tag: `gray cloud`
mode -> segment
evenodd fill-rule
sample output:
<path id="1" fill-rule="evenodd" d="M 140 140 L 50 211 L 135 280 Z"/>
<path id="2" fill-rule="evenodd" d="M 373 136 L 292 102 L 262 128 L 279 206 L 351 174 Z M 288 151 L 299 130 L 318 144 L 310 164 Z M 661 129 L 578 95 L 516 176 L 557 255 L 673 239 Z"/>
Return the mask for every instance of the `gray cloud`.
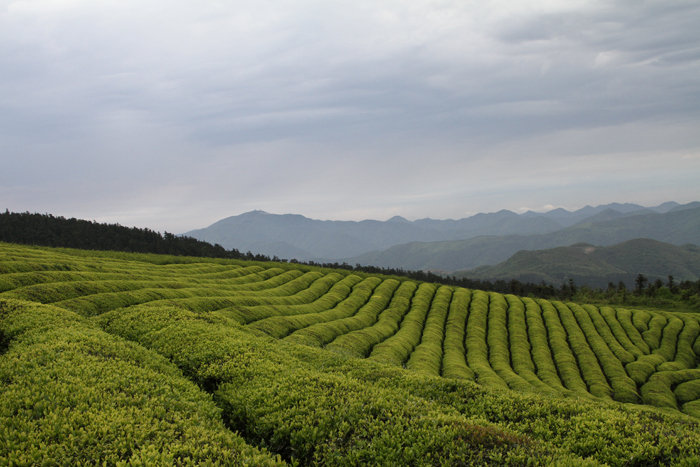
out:
<path id="1" fill-rule="evenodd" d="M 251 208 L 297 212 L 324 218 L 404 216 L 461 217 L 477 211 L 568 203 L 569 208 L 595 202 L 690 200 L 699 196 L 690 174 L 700 174 L 700 85 L 700 37 L 694 20 L 700 16 L 700 4 L 687 1 L 546 2 L 368 1 L 147 2 L 32 1 L 0 1 L 0 199 L 9 209 L 53 212 L 181 231 Z"/>

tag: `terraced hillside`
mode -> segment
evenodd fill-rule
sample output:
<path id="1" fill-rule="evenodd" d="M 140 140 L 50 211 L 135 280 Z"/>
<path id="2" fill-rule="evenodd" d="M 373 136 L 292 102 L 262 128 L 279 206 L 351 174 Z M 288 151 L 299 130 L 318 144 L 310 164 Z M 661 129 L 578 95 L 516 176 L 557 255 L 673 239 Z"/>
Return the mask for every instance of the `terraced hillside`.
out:
<path id="1" fill-rule="evenodd" d="M 693 315 L 565 303 L 298 265 L 36 248 L 0 243 L 0 463 L 29 464 L 48 460 L 180 463 L 214 461 L 223 463 L 380 464 L 561 463 L 664 464 L 700 462 L 700 317 Z"/>

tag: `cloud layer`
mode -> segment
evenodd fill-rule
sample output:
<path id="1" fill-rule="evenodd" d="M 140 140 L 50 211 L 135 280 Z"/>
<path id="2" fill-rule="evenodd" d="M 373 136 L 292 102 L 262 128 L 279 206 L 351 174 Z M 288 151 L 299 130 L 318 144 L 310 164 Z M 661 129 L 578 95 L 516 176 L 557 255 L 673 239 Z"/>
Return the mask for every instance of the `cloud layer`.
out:
<path id="1" fill-rule="evenodd" d="M 168 2 L 23 0 L 0 2 L 0 195 L 1 208 L 55 213 L 177 231 L 200 227 L 222 217 L 257 208 L 277 212 L 296 212 L 319 218 L 462 217 L 478 211 L 543 207 L 550 204 L 572 207 L 612 201 L 648 203 L 698 200 L 697 179 L 700 174 L 700 62 L 699 3 L 690 1 L 490 1 L 344 1 Z"/>

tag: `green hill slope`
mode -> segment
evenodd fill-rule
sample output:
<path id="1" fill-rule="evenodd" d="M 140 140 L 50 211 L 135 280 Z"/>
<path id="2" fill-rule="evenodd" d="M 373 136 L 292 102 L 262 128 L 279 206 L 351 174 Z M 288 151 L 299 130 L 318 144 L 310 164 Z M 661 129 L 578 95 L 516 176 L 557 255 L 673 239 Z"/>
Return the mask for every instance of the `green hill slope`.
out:
<path id="1" fill-rule="evenodd" d="M 677 280 L 697 280 L 700 276 L 700 247 L 693 245 L 677 246 L 648 239 L 635 239 L 617 245 L 606 247 L 596 247 L 586 244 L 582 244 L 545 250 L 527 251 L 520 251 L 504 262 L 494 266 L 483 266 L 473 270 L 461 272 L 455 275 L 481 279 L 515 279 L 534 282 L 543 281 L 556 284 L 562 283 L 571 278 L 578 284 L 596 287 L 604 287 L 610 282 L 624 281 L 631 288 L 637 275 L 641 273 L 651 280 L 660 279 L 665 282 L 670 274 Z"/>
<path id="2" fill-rule="evenodd" d="M 135 463 L 257 465 L 289 463 L 307 465 L 562 465 L 696 465 L 700 460 L 699 316 L 538 300 L 385 277 L 285 264 L 27 247 L 0 242 L 0 461 L 11 464 Z"/>
<path id="3" fill-rule="evenodd" d="M 665 213 L 656 213 L 616 217 L 606 220 L 588 221 L 554 232 L 544 234 L 528 235 L 485 236 L 454 241 L 428 242 L 415 242 L 397 245 L 387 249 L 361 255 L 347 260 L 351 265 L 356 263 L 416 270 L 428 270 L 448 272 L 470 269 L 485 265 L 494 265 L 504 261 L 521 250 L 540 250 L 582 243 L 607 246 L 638 238 L 648 238 L 676 245 L 693 244 L 700 244 L 700 207 L 694 207 Z"/>

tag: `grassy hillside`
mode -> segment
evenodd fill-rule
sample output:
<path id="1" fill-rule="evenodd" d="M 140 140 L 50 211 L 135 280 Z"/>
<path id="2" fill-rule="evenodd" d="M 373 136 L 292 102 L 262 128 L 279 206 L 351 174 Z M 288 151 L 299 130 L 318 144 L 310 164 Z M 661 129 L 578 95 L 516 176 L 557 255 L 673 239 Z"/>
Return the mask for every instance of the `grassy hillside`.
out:
<path id="1" fill-rule="evenodd" d="M 517 297 L 385 277 L 285 264 L 27 247 L 0 242 L 0 463 L 14 464 L 119 462 L 177 464 L 205 463 L 264 465 L 289 463 L 331 465 L 524 465 L 697 465 L 700 461 L 700 321 L 696 315 L 592 306 Z"/>
<path id="2" fill-rule="evenodd" d="M 515 279 L 534 282 L 562 283 L 571 278 L 575 280 L 576 284 L 597 287 L 604 287 L 610 282 L 622 281 L 632 288 L 636 276 L 641 273 L 651 280 L 661 279 L 665 282 L 669 275 L 673 275 L 676 280 L 697 280 L 700 276 L 700 247 L 692 245 L 677 246 L 648 239 L 636 239 L 616 245 L 607 247 L 596 247 L 586 244 L 582 244 L 545 250 L 527 251 L 520 251 L 504 262 L 494 266 L 485 266 L 472 270 L 457 274 L 476 279 Z"/>

